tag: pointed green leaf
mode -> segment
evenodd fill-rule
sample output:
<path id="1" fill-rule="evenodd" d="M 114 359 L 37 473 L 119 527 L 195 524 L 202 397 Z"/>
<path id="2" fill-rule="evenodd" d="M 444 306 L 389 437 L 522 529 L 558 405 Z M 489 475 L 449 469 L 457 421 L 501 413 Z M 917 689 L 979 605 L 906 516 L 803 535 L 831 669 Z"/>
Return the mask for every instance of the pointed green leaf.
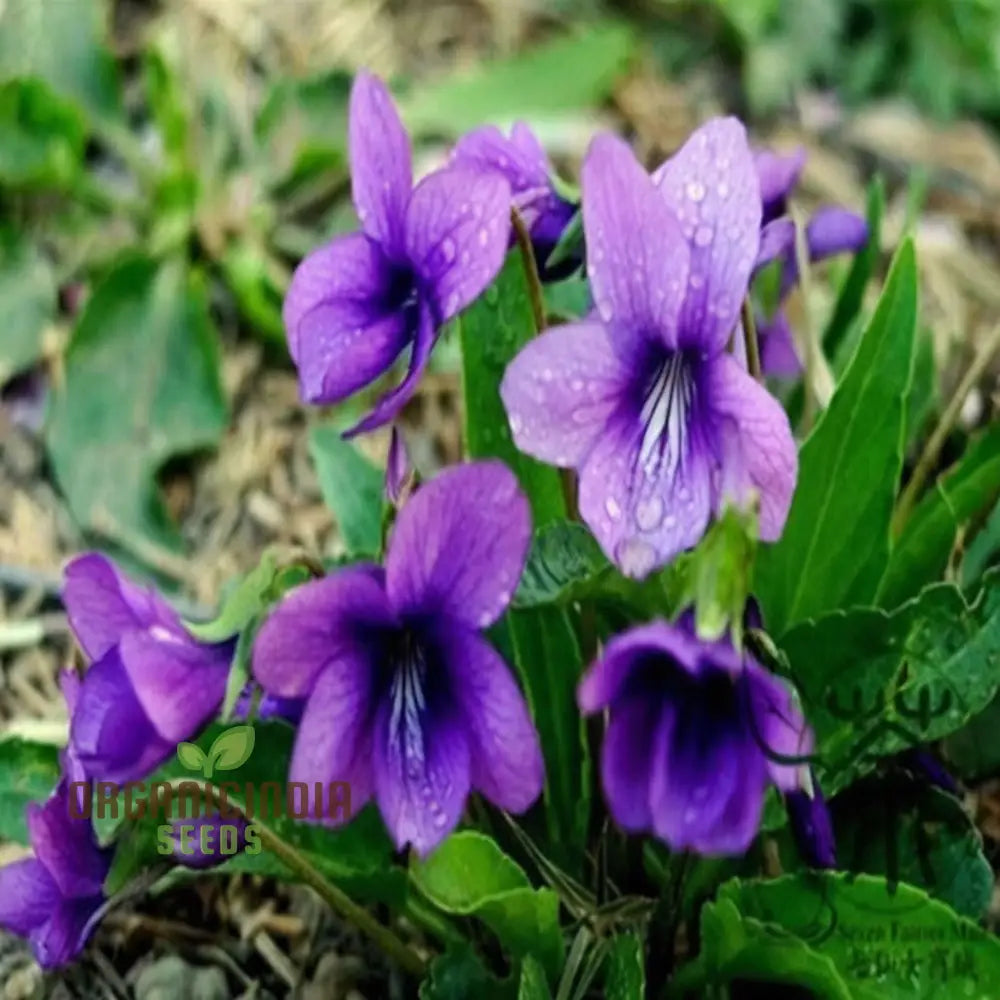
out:
<path id="1" fill-rule="evenodd" d="M 588 109 L 603 101 L 625 69 L 635 46 L 635 37 L 631 29 L 620 23 L 607 21 L 505 59 L 479 65 L 475 68 L 420 86 L 402 99 L 403 117 L 412 132 L 455 135 L 486 122 L 509 122 L 519 117 L 535 117 Z"/>
<path id="2" fill-rule="evenodd" d="M 559 521 L 547 525 L 535 532 L 526 565 L 512 603 L 514 607 L 530 607 L 572 600 L 594 583 L 599 576 L 610 569 L 610 565 L 593 536 L 585 526 L 577 522 Z"/>
<path id="3" fill-rule="evenodd" d="M 244 764 L 249 758 L 253 750 L 255 741 L 255 731 L 252 725 L 241 725 L 229 729 L 222 733 L 213 743 L 209 751 L 208 756 L 216 770 L 234 770 Z"/>
<path id="4" fill-rule="evenodd" d="M 521 976 L 516 1000 L 551 1000 L 552 996 L 546 978 L 544 968 L 530 955 L 524 958 L 521 969 Z"/>
<path id="5" fill-rule="evenodd" d="M 763 546 L 758 558 L 755 589 L 762 604 L 768 629 L 778 636 L 794 624 L 836 608 L 872 601 L 889 559 L 891 516 L 902 467 L 907 397 L 912 377 L 916 322 L 917 292 L 916 263 L 912 241 L 906 240 L 899 249 L 878 306 L 849 367 L 827 408 L 800 452 L 798 484 L 783 536 L 773 547 Z"/>
<path id="6" fill-rule="evenodd" d="M 257 566 L 238 582 L 226 598 L 216 618 L 209 621 L 196 623 L 186 622 L 186 627 L 192 635 L 204 642 L 219 642 L 239 633 L 265 608 L 275 580 L 277 565 L 273 553 L 265 552 Z"/>
<path id="7" fill-rule="evenodd" d="M 196 744 L 184 741 L 177 745 L 177 756 L 181 764 L 187 769 L 200 772 L 207 758 L 204 752 Z"/>
<path id="8" fill-rule="evenodd" d="M 893 549 L 890 561 L 879 587 L 878 604 L 892 609 L 914 595 L 924 586 L 937 580 L 943 575 L 959 529 L 992 507 L 1000 495 L 1000 425 L 994 425 L 971 444 L 963 456 L 935 485 L 914 509 Z"/>

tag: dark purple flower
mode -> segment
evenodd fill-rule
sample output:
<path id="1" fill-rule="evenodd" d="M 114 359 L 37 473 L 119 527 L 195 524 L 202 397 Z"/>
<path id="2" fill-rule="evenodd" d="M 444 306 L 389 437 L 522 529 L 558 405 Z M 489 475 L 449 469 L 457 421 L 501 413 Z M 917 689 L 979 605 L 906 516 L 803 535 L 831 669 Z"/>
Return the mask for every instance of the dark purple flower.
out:
<path id="1" fill-rule="evenodd" d="M 799 789 L 786 793 L 785 800 L 792 834 L 801 857 L 810 867 L 820 869 L 832 869 L 837 867 L 835 839 L 829 810 L 815 777 L 811 778 L 812 789 Z"/>
<path id="2" fill-rule="evenodd" d="M 918 747 L 905 751 L 899 755 L 899 762 L 908 770 L 946 792 L 957 796 L 961 795 L 961 789 L 953 777 L 930 751 Z"/>
<path id="3" fill-rule="evenodd" d="M 171 821 L 170 839 L 173 843 L 172 857 L 178 863 L 186 867 L 200 869 L 212 867 L 222 863 L 247 847 L 247 822 L 241 817 L 225 818 L 216 814 L 189 818 L 176 818 Z"/>
<path id="4" fill-rule="evenodd" d="M 386 87 L 371 74 L 358 74 L 350 97 L 349 136 L 353 200 L 363 230 L 337 238 L 308 255 L 297 268 L 284 304 L 283 314 L 290 352 L 298 368 L 301 395 L 307 403 L 328 404 L 342 400 L 388 371 L 404 348 L 411 346 L 408 374 L 349 434 L 370 430 L 392 420 L 412 394 L 442 326 L 473 301 L 491 282 L 502 266 L 509 235 L 509 186 L 501 176 L 455 165 L 433 173 L 413 188 L 410 143 Z"/>
<path id="5" fill-rule="evenodd" d="M 786 213 L 788 199 L 797 184 L 807 157 L 805 149 L 799 146 L 791 154 L 783 155 L 768 149 L 761 149 L 754 152 L 754 164 L 758 177 L 760 187 L 762 206 L 762 225 L 766 225 Z"/>
<path id="6" fill-rule="evenodd" d="M 801 372 L 801 364 L 796 349 L 793 335 L 783 308 L 783 303 L 798 281 L 799 274 L 795 243 L 795 228 L 792 219 L 785 216 L 788 200 L 797 182 L 806 158 L 805 150 L 801 149 L 786 157 L 764 149 L 755 153 L 755 160 L 764 208 L 761 239 L 755 271 L 778 259 L 782 261 L 778 305 L 769 320 L 757 319 L 762 369 L 766 374 L 793 378 Z M 859 215 L 836 206 L 824 206 L 815 212 L 805 227 L 806 252 L 810 262 L 818 262 L 841 253 L 855 253 L 868 241 L 868 225 Z"/>
<path id="7" fill-rule="evenodd" d="M 260 629 L 253 651 L 254 675 L 275 696 L 308 698 L 296 741 L 289 774 L 289 781 L 348 781 L 353 811 L 373 796 L 397 845 L 411 844 L 423 856 L 441 841 L 459 821 L 468 794 L 473 788 L 504 809 L 518 813 L 528 808 L 542 790 L 543 766 L 538 739 L 521 692 L 503 660 L 478 631 L 497 621 L 509 602 L 524 566 L 531 530 L 529 507 L 511 472 L 502 463 L 489 461 L 452 467 L 418 489 L 398 515 L 383 569 L 370 564 L 357 565 L 297 588 L 286 597 Z"/>
<path id="8" fill-rule="evenodd" d="M 452 155 L 452 162 L 481 170 L 498 172 L 509 182 L 514 204 L 530 232 L 538 266 L 544 277 L 557 277 L 563 275 L 547 275 L 545 264 L 578 207 L 560 195 L 553 184 L 554 171 L 543 147 L 525 122 L 516 122 L 509 138 L 494 126 L 484 126 L 465 135 L 456 145 Z"/>
<path id="9" fill-rule="evenodd" d="M 71 818 L 67 782 L 64 778 L 55 792 L 43 805 L 31 804 L 27 810 L 27 821 L 34 857 L 12 863 L 0 869 L 0 926 L 11 932 L 29 939 L 38 962 L 45 969 L 67 964 L 81 951 L 95 924 L 104 901 L 103 884 L 110 866 L 110 853 L 98 848 L 89 820 Z"/>
<path id="10" fill-rule="evenodd" d="M 392 429 L 386 463 L 385 492 L 386 497 L 393 506 L 398 508 L 402 503 L 412 484 L 413 473 L 403 434 L 395 424 Z"/>
<path id="11" fill-rule="evenodd" d="M 786 762 L 811 751 L 812 737 L 788 688 L 747 655 L 742 658 L 727 640 L 708 644 L 696 638 L 688 622 L 673 625 L 659 621 L 631 630 L 609 641 L 601 658 L 586 672 L 577 693 L 581 709 L 587 713 L 611 710 L 601 759 L 602 781 L 609 808 L 616 822 L 628 831 L 652 831 L 674 850 L 690 849 L 709 855 L 740 853 L 748 848 L 758 829 L 768 782 L 788 792 L 803 786 L 804 766 Z"/>
<path id="12" fill-rule="evenodd" d="M 530 342 L 509 366 L 500 388 L 515 441 L 520 449 L 538 458 L 580 472 L 580 512 L 608 556 L 628 575 L 642 577 L 699 541 L 711 517 L 729 502 L 742 504 L 759 495 L 761 538 L 774 541 L 782 532 L 797 474 L 797 453 L 784 410 L 726 350 L 736 326 L 760 239 L 760 193 L 743 127 L 734 119 L 720 119 L 703 126 L 650 180 L 623 141 L 609 135 L 594 139 L 583 165 L 583 210 L 589 273 L 597 312 L 578 323 L 557 327 Z"/>
<path id="13" fill-rule="evenodd" d="M 154 591 L 133 584 L 106 558 L 94 552 L 74 559 L 66 568 L 62 595 L 72 629 L 92 662 L 77 690 L 67 688 L 67 701 L 75 700 L 70 725 L 70 755 L 90 779 L 123 782 L 144 777 L 176 750 L 177 742 L 189 739 L 220 709 L 235 644 L 231 641 L 213 644 L 199 643 L 187 633 L 173 609 Z"/>

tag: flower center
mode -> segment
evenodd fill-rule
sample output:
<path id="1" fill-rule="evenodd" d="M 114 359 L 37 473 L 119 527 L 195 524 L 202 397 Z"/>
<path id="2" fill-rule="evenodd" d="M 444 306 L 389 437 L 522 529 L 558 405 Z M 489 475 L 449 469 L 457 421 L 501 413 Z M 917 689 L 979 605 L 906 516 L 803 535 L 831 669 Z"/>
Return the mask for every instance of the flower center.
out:
<path id="1" fill-rule="evenodd" d="M 386 298 L 389 311 L 413 314 L 411 318 L 415 321 L 417 307 L 419 299 L 419 289 L 415 274 L 409 267 L 395 267 L 390 280 Z"/>
<path id="2" fill-rule="evenodd" d="M 390 739 L 400 747 L 409 768 L 419 771 L 425 757 L 424 738 L 422 718 L 427 706 L 426 697 L 427 665 L 424 650 L 415 636 L 408 630 L 401 633 L 392 654 L 392 671 L 389 693 L 391 710 L 389 729 Z"/>
<path id="3" fill-rule="evenodd" d="M 687 449 L 688 427 L 688 415 L 694 392 L 694 385 L 689 365 L 681 351 L 666 355 L 657 365 L 643 392 L 640 419 L 642 434 L 638 460 L 648 477 L 654 478 L 665 472 L 672 477 Z"/>

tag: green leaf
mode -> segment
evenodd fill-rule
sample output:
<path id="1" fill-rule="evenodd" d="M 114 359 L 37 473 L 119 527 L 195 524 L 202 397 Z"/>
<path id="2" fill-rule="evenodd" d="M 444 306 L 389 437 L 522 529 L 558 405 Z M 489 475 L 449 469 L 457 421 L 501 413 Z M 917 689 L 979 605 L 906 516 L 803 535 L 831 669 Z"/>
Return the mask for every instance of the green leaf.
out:
<path id="1" fill-rule="evenodd" d="M 815 872 L 775 879 L 730 882 L 721 888 L 718 901 L 732 903 L 746 921 L 760 921 L 770 933 L 779 928 L 796 936 L 811 949 L 833 962 L 849 991 L 838 995 L 855 1000 L 911 1000 L 915 997 L 960 997 L 972 1000 L 992 1000 L 1000 973 L 1000 940 L 919 889 L 904 883 L 892 888 L 880 877 Z"/>
<path id="2" fill-rule="evenodd" d="M 565 519 L 566 511 L 559 471 L 519 452 L 513 444 L 505 408 L 499 394 L 499 387 L 507 366 L 525 344 L 536 335 L 535 323 L 521 254 L 516 250 L 510 253 L 497 280 L 459 319 L 463 366 L 463 394 L 465 402 L 465 439 L 467 452 L 472 458 L 495 457 L 502 459 L 516 475 L 531 504 L 534 526 L 538 531 L 553 521 Z"/>
<path id="3" fill-rule="evenodd" d="M 270 342 L 285 348 L 285 330 L 281 312 L 282 304 L 282 293 L 272 274 L 271 266 L 262 249 L 257 244 L 243 240 L 237 240 L 228 246 L 219 262 L 228 285 L 242 314 L 255 334 L 259 334 Z"/>
<path id="4" fill-rule="evenodd" d="M 614 22 L 602 22 L 571 36 L 564 37 L 506 59 L 497 61 L 419 87 L 402 99 L 402 116 L 413 133 L 455 135 L 487 122 L 507 123 L 519 118 L 552 117 L 574 111 L 585 111 L 604 101 L 625 69 L 635 48 L 635 37 L 627 26 Z"/>
<path id="5" fill-rule="evenodd" d="M 645 983 L 645 969 L 642 942 L 635 933 L 628 932 L 617 935 L 612 943 L 606 966 L 604 995 L 607 1000 L 643 1000 L 646 994 Z"/>
<path id="6" fill-rule="evenodd" d="M 255 741 L 255 731 L 252 725 L 240 725 L 229 729 L 218 736 L 208 752 L 209 765 L 219 770 L 235 770 L 244 764 L 249 758 L 253 750 Z M 205 777 L 211 777 L 209 772 Z"/>
<path id="7" fill-rule="evenodd" d="M 265 552 L 257 566 L 239 581 L 225 600 L 216 618 L 208 622 L 198 623 L 185 622 L 185 626 L 192 635 L 204 642 L 219 642 L 240 633 L 258 615 L 266 608 L 270 600 L 278 568 L 273 552 Z"/>
<path id="8" fill-rule="evenodd" d="M 552 606 L 510 611 L 504 620 L 515 663 L 539 733 L 546 766 L 546 813 L 550 837 L 571 867 L 580 861 L 589 810 L 589 763 L 583 721 L 576 707 L 575 690 L 583 668 L 582 657 L 569 616 L 562 610 Z M 510 254 L 496 282 L 459 319 L 462 348 L 466 450 L 471 458 L 500 458 L 514 471 L 531 505 L 536 532 L 565 521 L 566 512 L 559 472 L 520 453 L 514 446 L 498 387 L 508 364 L 536 332 L 522 259 L 516 251 Z"/>
<path id="9" fill-rule="evenodd" d="M 512 1000 L 513 988 L 510 981 L 502 982 L 488 972 L 469 945 L 451 945 L 443 954 L 436 957 L 431 964 L 428 976 L 420 985 L 419 1000 Z"/>
<path id="10" fill-rule="evenodd" d="M 51 264 L 21 234 L 12 229 L 0 228 L 0 313 L 4 318 L 0 336 L 0 385 L 5 384 L 11 376 L 33 365 L 42 355 L 44 330 L 54 317 L 57 304 L 57 290 Z"/>
<path id="11" fill-rule="evenodd" d="M 895 771 L 888 775 L 867 777 L 836 797 L 831 806 L 840 867 L 853 872 L 882 875 L 894 882 L 902 881 L 923 889 L 964 916 L 977 920 L 984 916 L 993 894 L 994 880 L 991 867 L 983 852 L 983 840 L 959 801 L 938 788 L 928 785 L 926 779 Z"/>
<path id="12" fill-rule="evenodd" d="M 493 840 L 478 832 L 464 831 L 450 835 L 427 859 L 411 868 L 411 876 L 420 890 L 435 905 L 447 913 L 477 917 L 495 934 L 504 948 L 517 958 L 532 954 L 541 962 L 549 976 L 555 978 L 561 967 L 564 945 L 558 919 L 559 901 L 555 893 L 548 889 L 533 889 L 520 867 L 502 852 Z"/>
<path id="13" fill-rule="evenodd" d="M 349 442 L 343 439 L 339 430 L 329 425 L 316 425 L 309 430 L 309 450 L 316 467 L 323 499 L 334 514 L 348 554 L 374 556 L 380 551 L 381 545 L 384 475 Z"/>
<path id="14" fill-rule="evenodd" d="M 64 189 L 69 187 L 80 170 L 84 147 L 84 130 L 77 111 L 57 96 L 41 81 L 33 79 L 19 79 L 0 84 L 0 184 L 15 187 Z"/>
<path id="15" fill-rule="evenodd" d="M 531 955 L 524 957 L 521 969 L 521 975 L 517 997 L 517 1000 L 551 1000 L 552 995 L 549 988 L 544 969 Z"/>
<path id="16" fill-rule="evenodd" d="M 940 578 L 944 572 L 959 529 L 989 509 L 1000 496 L 1000 425 L 994 425 L 971 444 L 963 456 L 935 485 L 913 510 L 895 546 L 878 591 L 878 604 L 888 608 L 895 607 L 918 592 L 923 586 Z"/>
<path id="17" fill-rule="evenodd" d="M 609 569 L 610 565 L 588 529 L 578 522 L 559 521 L 548 524 L 535 533 L 526 565 L 512 603 L 514 607 L 522 608 L 569 601 L 576 598 L 603 573 Z"/>
<path id="18" fill-rule="evenodd" d="M 24 845 L 29 842 L 24 810 L 30 803 L 43 801 L 52 791 L 60 775 L 58 748 L 50 744 L 30 742 L 17 737 L 0 740 L 0 838 Z"/>
<path id="19" fill-rule="evenodd" d="M 43 79 L 61 96 L 76 103 L 96 119 L 111 120 L 121 117 L 121 93 L 116 64 L 106 45 L 108 7 L 100 0 L 6 0 L 0 8 L 0 79 L 33 76 Z"/>
<path id="20" fill-rule="evenodd" d="M 153 261 L 139 258 L 120 264 L 98 285 L 79 319 L 65 359 L 65 384 L 54 393 L 46 438 L 56 476 L 73 513 L 83 527 L 109 537 L 142 555 L 146 543 L 180 549 L 180 537 L 167 517 L 156 483 L 156 473 L 169 458 L 216 445 L 229 419 L 219 376 L 217 336 L 211 321 L 205 287 L 186 274 L 179 260 L 158 267 Z"/>
<path id="21" fill-rule="evenodd" d="M 867 221 L 869 238 L 864 248 L 855 255 L 849 272 L 841 288 L 833 313 L 822 338 L 822 345 L 828 357 L 836 353 L 848 330 L 859 314 L 863 304 L 864 294 L 881 252 L 881 230 L 885 204 L 884 181 L 877 175 L 869 185 L 867 203 Z"/>
<path id="22" fill-rule="evenodd" d="M 775 926 L 742 915 L 730 899 L 720 898 L 717 902 L 709 903 L 702 908 L 700 924 L 701 952 L 696 960 L 682 968 L 668 988 L 667 997 L 712 996 L 717 989 L 732 983 L 749 984 L 782 984 L 799 986 L 809 991 L 804 995 L 829 1000 L 855 1000 L 833 962 L 807 943 Z"/>
<path id="23" fill-rule="evenodd" d="M 840 607 L 872 601 L 889 557 L 891 516 L 902 465 L 906 402 L 912 375 L 917 299 L 916 263 L 912 241 L 906 240 L 899 249 L 876 312 L 841 383 L 800 453 L 798 485 L 783 534 L 776 546 L 763 548 L 758 558 L 755 589 L 761 601 L 768 630 L 779 636 L 793 624 Z"/>
<path id="24" fill-rule="evenodd" d="M 190 742 L 182 741 L 177 745 L 177 755 L 178 759 L 183 766 L 189 770 L 201 772 L 202 767 L 207 763 L 207 757 L 200 747 Z"/>
<path id="25" fill-rule="evenodd" d="M 826 776 L 822 786 L 829 792 L 845 785 L 851 777 L 872 769 L 876 760 L 920 743 L 932 742 L 958 730 L 966 721 L 989 703 L 1000 683 L 1000 571 L 987 576 L 981 596 L 969 606 L 959 589 L 951 584 L 935 584 L 892 613 L 868 607 L 835 612 L 793 628 L 780 642 L 803 700 L 805 715 L 816 733 L 818 756 Z"/>

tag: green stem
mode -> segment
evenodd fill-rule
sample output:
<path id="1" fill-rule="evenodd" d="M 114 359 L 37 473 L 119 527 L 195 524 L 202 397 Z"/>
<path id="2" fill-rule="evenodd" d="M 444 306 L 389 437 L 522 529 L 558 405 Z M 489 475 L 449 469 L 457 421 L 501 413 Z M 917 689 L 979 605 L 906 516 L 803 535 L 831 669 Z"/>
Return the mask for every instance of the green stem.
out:
<path id="1" fill-rule="evenodd" d="M 993 357 L 1000 348 L 1000 325 L 998 325 L 980 347 L 950 400 L 938 423 L 927 442 L 910 478 L 901 494 L 892 519 L 892 535 L 898 536 L 910 514 L 926 482 L 937 463 L 942 447 L 958 419 L 966 397 L 985 371 Z"/>
<path id="2" fill-rule="evenodd" d="M 742 321 L 748 369 L 749 373 L 755 380 L 760 381 L 762 375 L 757 329 L 752 304 L 748 295 L 744 300 L 741 309 Z"/>
<path id="3" fill-rule="evenodd" d="M 264 848 L 272 852 L 305 884 L 309 886 L 338 914 L 368 936 L 405 971 L 418 978 L 422 978 L 428 969 L 426 961 L 387 927 L 378 922 L 368 910 L 354 902 L 349 896 L 331 882 L 296 848 L 255 817 L 248 817 L 243 806 L 227 795 L 224 804 L 217 788 L 206 784 L 205 788 L 221 811 L 224 805 L 228 808 L 236 808 L 248 822 L 252 823 Z"/>
<path id="4" fill-rule="evenodd" d="M 535 325 L 536 334 L 542 332 L 546 326 L 546 316 L 541 282 L 529 232 L 516 208 L 511 208 L 511 221 L 522 258 Z"/>

